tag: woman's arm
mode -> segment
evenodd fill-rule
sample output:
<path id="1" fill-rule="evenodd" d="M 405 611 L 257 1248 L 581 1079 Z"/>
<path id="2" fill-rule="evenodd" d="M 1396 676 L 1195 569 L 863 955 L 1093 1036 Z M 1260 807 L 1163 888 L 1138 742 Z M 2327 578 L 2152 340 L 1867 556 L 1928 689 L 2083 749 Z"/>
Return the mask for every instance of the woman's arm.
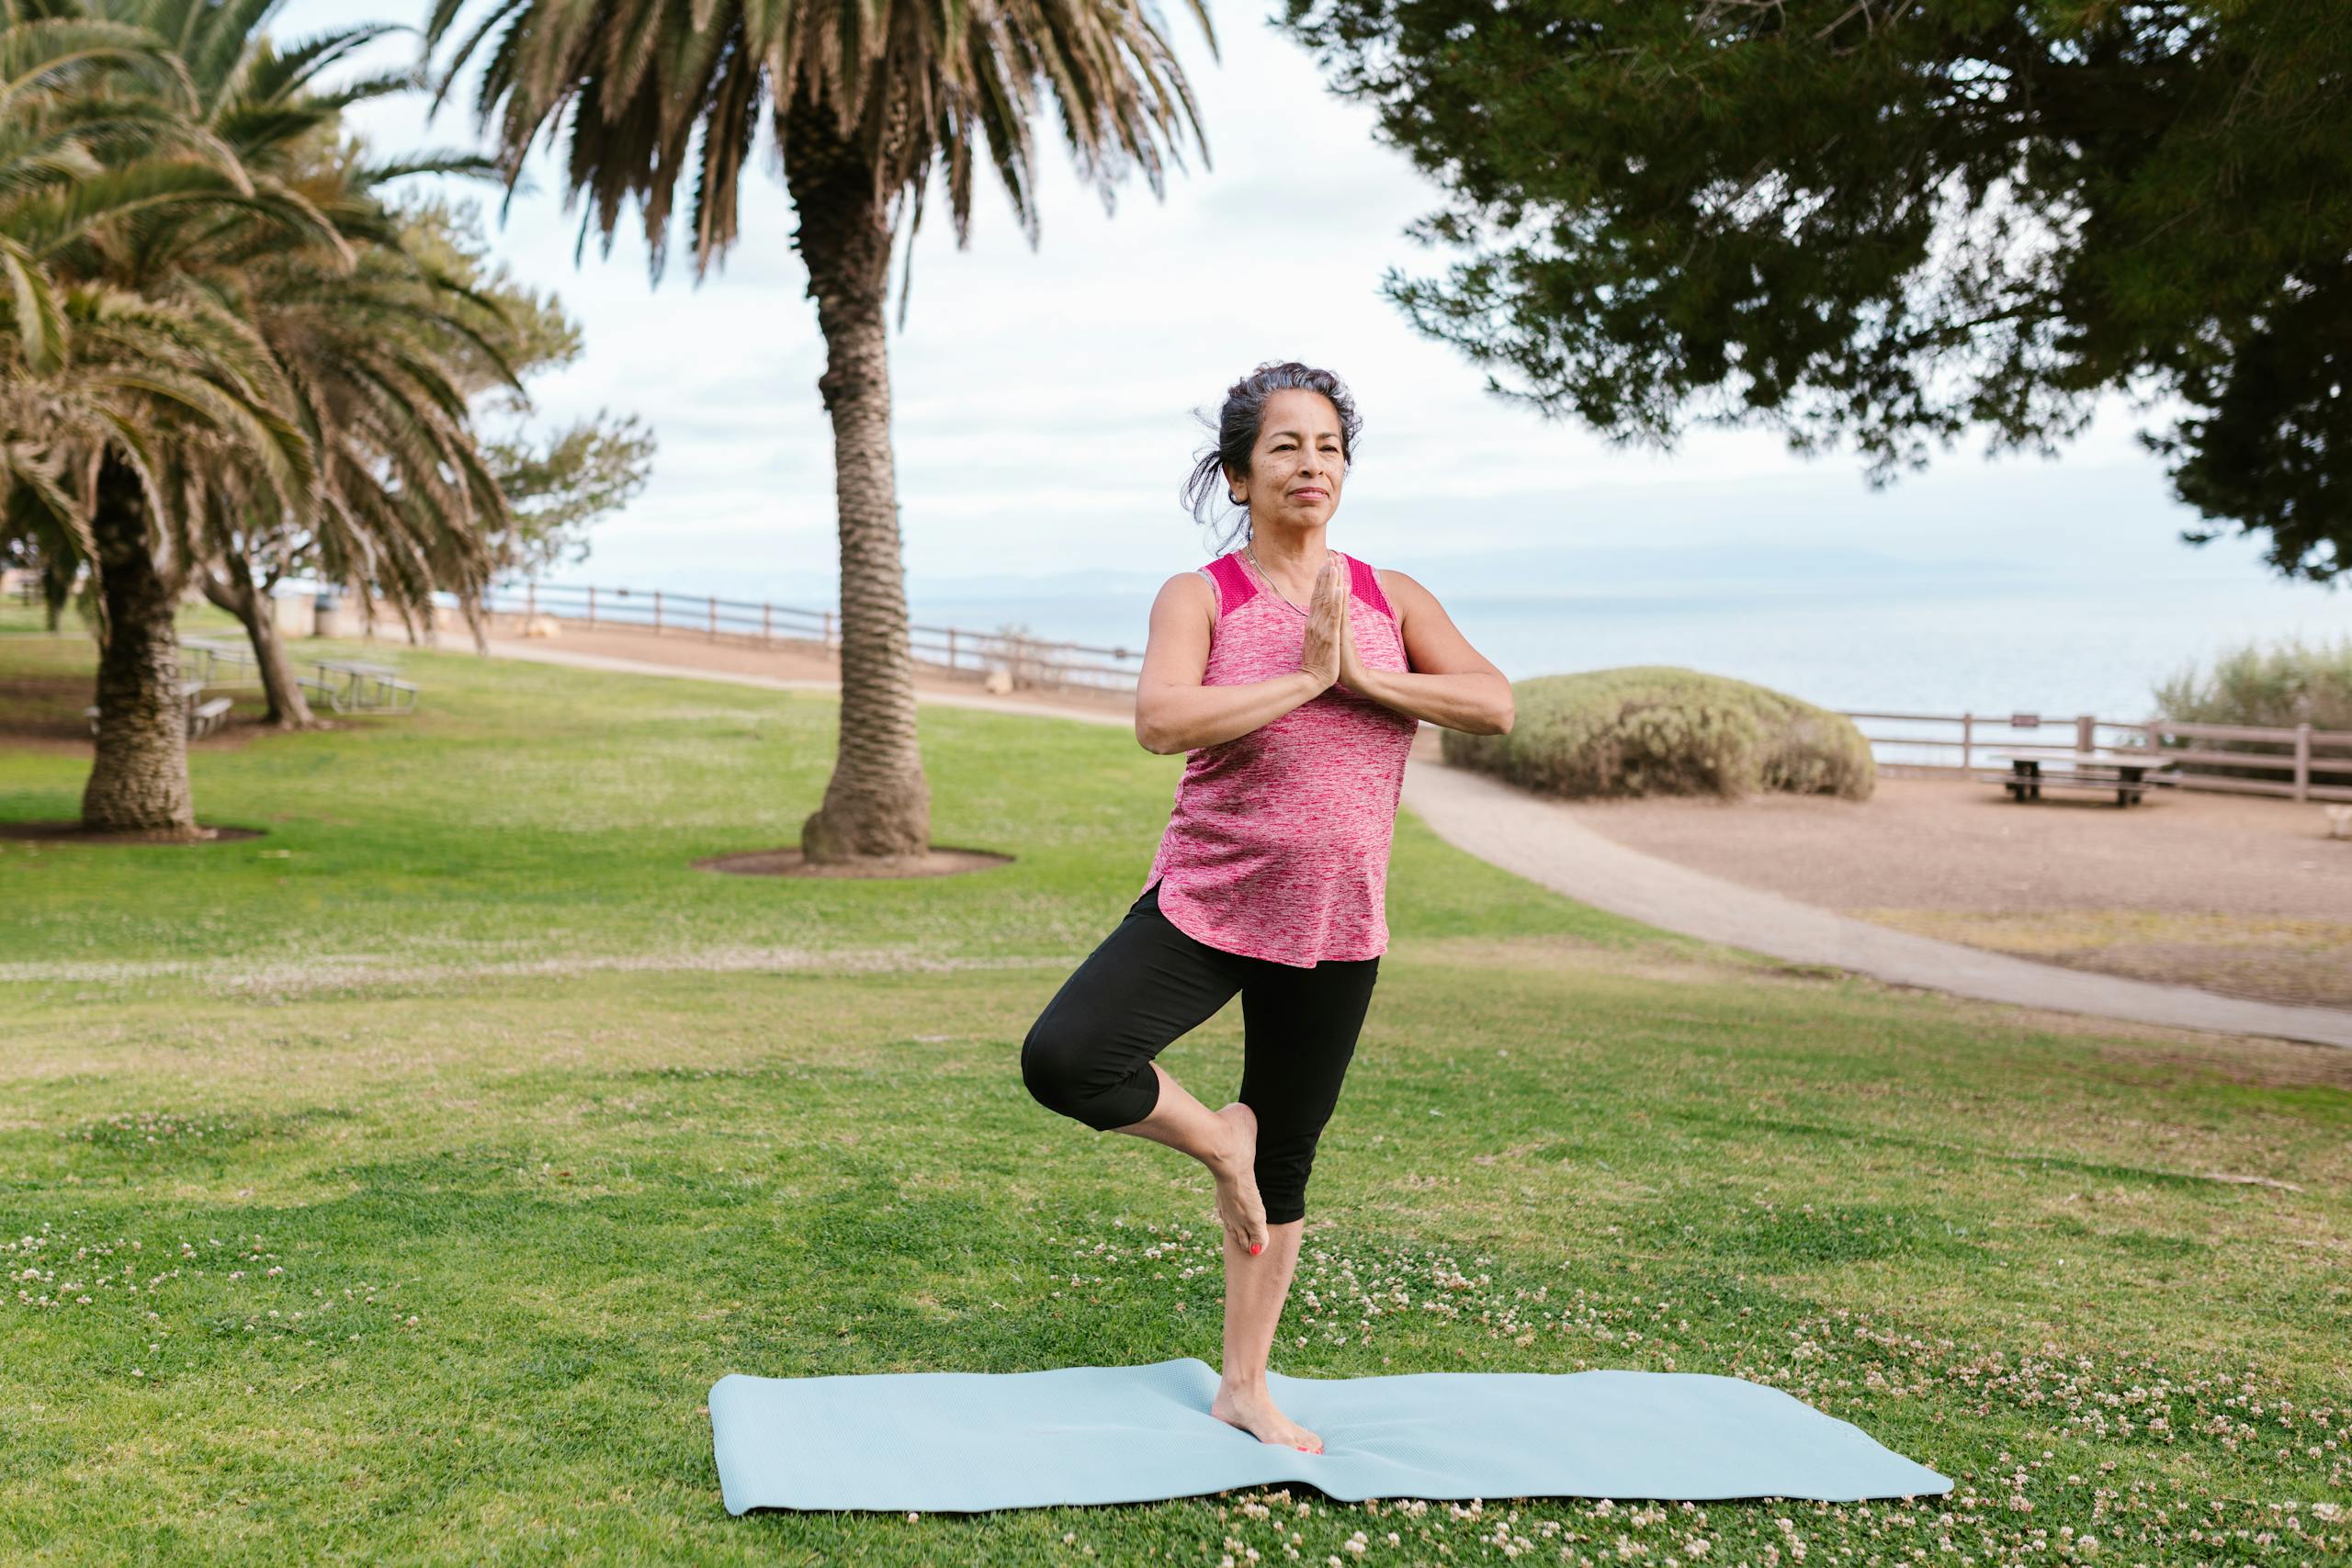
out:
<path id="1" fill-rule="evenodd" d="M 1216 610 L 1215 591 L 1198 572 L 1187 572 L 1164 583 L 1152 606 L 1147 648 L 1136 683 L 1136 732 L 1140 745 L 1153 753 L 1170 754 L 1224 742 L 1259 728 L 1318 694 L 1329 682 L 1303 668 L 1280 677 L 1247 684 L 1203 685 Z"/>
<path id="2" fill-rule="evenodd" d="M 1342 684 L 1396 710 L 1464 733 L 1509 733 L 1514 721 L 1515 705 L 1508 677 L 1473 648 L 1430 591 L 1404 572 L 1380 568 L 1378 575 L 1384 593 L 1396 610 L 1410 671 L 1403 672 L 1368 668 L 1357 658 L 1351 635 L 1343 648 Z"/>

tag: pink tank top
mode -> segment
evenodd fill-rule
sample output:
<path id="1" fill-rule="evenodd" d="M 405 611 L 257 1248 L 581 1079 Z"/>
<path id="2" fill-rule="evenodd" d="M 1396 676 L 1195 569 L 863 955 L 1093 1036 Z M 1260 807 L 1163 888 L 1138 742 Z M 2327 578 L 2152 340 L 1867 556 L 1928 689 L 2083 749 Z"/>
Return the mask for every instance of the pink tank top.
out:
<path id="1" fill-rule="evenodd" d="M 1211 947 L 1295 966 L 1374 957 L 1386 950 L 1385 877 L 1407 758 L 1420 722 L 1337 683 L 1248 735 L 1189 751 L 1171 813 L 1142 891 L 1159 882 L 1159 908 L 1179 929 Z M 1203 685 L 1245 684 L 1278 677 L 1298 668 L 1308 615 L 1264 584 L 1238 553 L 1227 553 L 1201 570 L 1213 583 L 1219 605 Z M 1348 611 L 1356 650 L 1369 668 L 1403 671 L 1410 669 L 1396 617 L 1371 566 L 1343 555 L 1350 583 Z"/>

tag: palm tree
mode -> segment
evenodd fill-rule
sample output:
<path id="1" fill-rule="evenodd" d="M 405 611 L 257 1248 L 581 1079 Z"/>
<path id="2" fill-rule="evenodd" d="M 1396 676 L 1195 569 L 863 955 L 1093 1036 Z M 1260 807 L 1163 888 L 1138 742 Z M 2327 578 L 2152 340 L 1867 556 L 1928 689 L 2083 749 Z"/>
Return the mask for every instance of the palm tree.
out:
<path id="1" fill-rule="evenodd" d="M 414 71 L 379 73 L 328 90 L 315 85 L 322 71 L 394 27 L 378 22 L 334 29 L 282 52 L 261 30 L 283 0 L 229 8 L 185 0 L 85 0 L 182 42 L 204 129 L 238 151 L 246 169 L 319 212 L 333 228 L 334 244 L 294 244 L 272 227 L 173 214 L 141 237 L 146 251 L 220 293 L 268 346 L 294 399 L 289 412 L 317 457 L 320 479 L 312 505 L 292 514 L 262 502 L 239 506 L 228 491 L 208 520 L 209 549 L 198 585 L 246 626 L 273 722 L 298 728 L 312 721 L 250 563 L 275 538 L 292 536 L 307 547 L 321 576 L 390 604 L 414 637 L 420 617 L 430 626 L 434 592 L 454 592 L 478 647 L 484 646 L 480 601 L 492 570 L 485 535 L 508 522 L 504 499 L 476 445 L 451 360 L 462 356 L 522 391 L 502 349 L 503 310 L 410 252 L 382 187 L 414 175 L 493 175 L 495 165 L 475 154 L 422 154 L 379 163 L 339 135 L 345 106 L 419 86 Z"/>
<path id="2" fill-rule="evenodd" d="M 0 233 L 24 227 L 29 254 L 103 312 L 75 339 L 76 369 L 112 374 L 116 394 L 84 422 L 50 424 L 57 464 L 91 476 L 84 497 L 31 493 L 96 566 L 103 604 L 96 757 L 82 805 L 85 828 L 193 834 L 173 609 L 192 573 L 216 559 L 243 560 L 254 534 L 299 525 L 316 533 L 328 568 L 384 587 L 410 623 L 435 589 L 454 590 L 480 644 L 488 533 L 508 523 L 504 500 L 478 449 L 447 359 L 460 344 L 521 390 L 485 329 L 499 307 L 407 254 L 375 185 L 415 173 L 494 174 L 494 165 L 474 154 L 366 164 L 326 149 L 343 104 L 416 84 L 414 73 L 372 78 L 325 95 L 308 86 L 317 71 L 385 27 L 345 28 L 281 55 L 259 31 L 277 0 L 236 9 L 197 0 L 86 0 L 110 16 L 73 23 L 153 52 L 107 73 L 69 62 L 28 102 L 77 130 L 77 161 L 61 162 L 51 196 L 0 207 Z M 103 202 L 128 179 L 96 156 L 101 141 L 138 149 L 165 134 L 227 169 L 194 185 L 185 152 L 136 165 L 133 194 L 155 187 L 182 198 Z M 264 659 L 275 705 L 303 710 L 281 660 Z M 267 617 L 247 621 L 267 654 Z"/>
<path id="3" fill-rule="evenodd" d="M 435 90 L 436 107 L 476 48 L 502 23 L 476 101 L 480 128 L 498 118 L 497 145 L 511 193 L 540 128 L 569 125 L 566 211 L 584 190 L 607 254 L 624 199 L 639 197 L 656 283 L 663 269 L 675 186 L 700 131 L 691 220 L 697 284 L 737 239 L 738 180 L 763 118 L 773 127 L 828 361 L 817 384 L 834 432 L 841 566 L 842 691 L 836 763 L 821 805 L 802 825 L 802 852 L 811 863 L 922 856 L 929 852 L 929 794 L 920 760 L 889 424 L 886 312 L 888 263 L 910 197 L 916 232 L 933 161 L 944 161 L 957 245 L 968 243 L 973 154 L 982 145 L 1007 186 L 1026 238 L 1037 244 L 1030 129 L 1041 76 L 1057 96 L 1071 156 L 1108 202 L 1130 159 L 1142 164 L 1154 194 L 1165 197 L 1156 134 L 1171 131 L 1178 108 L 1200 136 L 1190 90 L 1148 7 L 1133 0 L 1005 6 L 994 0 L 872 0 L 826 6 L 805 0 L 497 0 L 459 45 Z M 463 0 L 434 0 L 424 43 L 427 60 L 450 32 Z M 1216 44 L 1202 0 L 1188 0 L 1214 51 Z"/>
<path id="4" fill-rule="evenodd" d="M 554 296 L 517 283 L 490 261 L 472 210 L 436 193 L 412 193 L 386 209 L 397 224 L 397 243 L 381 240 L 349 275 L 333 272 L 301 253 L 274 262 L 254 296 L 256 320 L 310 404 L 308 423 L 325 448 L 347 453 L 344 466 L 328 465 L 329 506 L 318 519 L 251 514 L 223 525 L 219 563 L 198 578 L 206 597 L 246 626 L 269 703 L 265 723 L 299 729 L 315 722 L 269 611 L 272 588 L 284 576 L 316 576 L 392 604 L 415 641 L 421 620 L 432 637 L 434 592 L 449 589 L 471 604 L 491 577 L 538 570 L 580 544 L 577 535 L 642 485 L 654 444 L 631 415 L 614 422 L 603 412 L 539 438 L 482 439 L 480 459 L 496 481 L 479 519 L 467 524 L 455 508 L 424 508 L 409 528 L 379 524 L 403 515 L 391 492 L 365 506 L 335 503 L 339 497 L 368 494 L 378 468 L 401 472 L 422 462 L 410 434 L 434 428 L 443 415 L 397 390 L 436 382 L 470 403 L 489 393 L 484 412 L 532 411 L 516 379 L 530 368 L 577 358 L 580 333 Z M 338 141 L 308 188 L 328 209 L 375 201 L 384 169 L 354 137 Z M 340 197 L 320 187 L 337 180 L 349 187 Z"/>
<path id="5" fill-rule="evenodd" d="M 121 236 L 143 222 L 190 210 L 257 219 L 297 237 L 322 231 L 313 213 L 254 183 L 233 150 L 196 123 L 193 84 L 184 63 L 153 31 L 99 18 L 60 15 L 10 23 L 0 34 L 9 91 L 0 100 L 0 262 L 13 298 L 0 336 L 0 480 L 14 524 L 73 546 L 96 568 L 101 637 L 98 749 L 83 802 L 85 827 L 193 835 L 173 611 L 200 536 L 192 526 L 225 481 L 290 505 L 315 483 L 306 444 L 282 417 L 283 380 L 248 326 L 202 291 L 150 292 L 125 285 Z"/>
<path id="6" fill-rule="evenodd" d="M 358 144 L 334 140 L 334 117 L 325 101 L 297 95 L 297 81 L 265 40 L 254 44 L 219 118 L 267 113 L 311 118 L 312 133 L 288 141 L 272 160 L 291 187 L 330 215 L 355 254 L 347 266 L 320 247 L 287 247 L 251 229 L 209 260 L 237 283 L 239 305 L 289 377 L 298 422 L 319 458 L 322 483 L 315 510 L 293 516 L 257 503 L 214 516 L 214 559 L 198 580 L 209 599 L 238 616 L 254 643 L 273 723 L 300 728 L 313 722 L 252 564 L 278 548 L 305 555 L 320 576 L 390 604 L 414 638 L 421 620 L 430 627 L 435 592 L 456 592 L 479 648 L 484 644 L 480 601 L 492 571 L 489 537 L 511 522 L 506 498 L 476 441 L 458 358 L 523 394 L 511 360 L 507 314 L 501 303 L 409 251 L 407 229 L 376 187 L 390 179 L 420 172 L 481 173 L 482 162 L 469 155 L 370 163 Z"/>

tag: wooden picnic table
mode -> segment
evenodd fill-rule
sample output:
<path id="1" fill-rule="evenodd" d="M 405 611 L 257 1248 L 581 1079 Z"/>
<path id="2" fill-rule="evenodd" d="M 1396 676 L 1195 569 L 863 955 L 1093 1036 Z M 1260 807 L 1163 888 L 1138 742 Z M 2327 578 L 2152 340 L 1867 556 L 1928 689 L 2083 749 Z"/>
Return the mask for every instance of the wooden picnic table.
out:
<path id="1" fill-rule="evenodd" d="M 335 712 L 360 710 L 404 713 L 413 710 L 418 687 L 400 678 L 396 667 L 358 660 L 312 660 L 309 661 L 320 673 L 316 682 L 304 682 L 323 693 Z"/>
<path id="2" fill-rule="evenodd" d="M 2004 785 L 2014 801 L 2039 800 L 2043 787 L 2114 791 L 2119 808 L 2137 804 L 2150 787 L 2171 780 L 2149 775 L 2168 773 L 2177 765 L 2154 750 L 2115 748 L 2052 755 L 2044 751 L 1996 753 L 1993 760 L 2010 762 L 2009 773 L 1983 775 Z M 2058 772 L 2044 772 L 2045 761 L 2067 764 Z"/>
<path id="3" fill-rule="evenodd" d="M 210 684 L 222 684 L 222 666 L 227 665 L 243 684 L 248 677 L 258 678 L 258 670 L 250 643 L 199 637 L 180 637 L 178 646 L 184 654 L 191 656 L 187 661 L 197 667 L 193 673 Z"/>

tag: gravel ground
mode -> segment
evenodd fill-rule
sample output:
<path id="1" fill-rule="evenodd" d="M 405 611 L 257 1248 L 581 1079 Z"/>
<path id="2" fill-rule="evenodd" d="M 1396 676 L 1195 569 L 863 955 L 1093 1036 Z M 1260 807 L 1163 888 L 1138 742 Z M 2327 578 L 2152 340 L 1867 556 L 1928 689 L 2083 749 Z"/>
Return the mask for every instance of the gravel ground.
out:
<path id="1" fill-rule="evenodd" d="M 1870 802 L 1774 795 L 1733 803 L 1686 798 L 1583 804 L 1574 808 L 1579 820 L 1621 843 L 1736 882 L 1925 934 L 2075 966 L 2278 1001 L 2352 1007 L 2352 840 L 2332 840 L 2318 805 L 2169 790 L 2130 810 L 2084 798 L 2018 805 L 1993 784 L 1921 777 L 1883 777 Z"/>

